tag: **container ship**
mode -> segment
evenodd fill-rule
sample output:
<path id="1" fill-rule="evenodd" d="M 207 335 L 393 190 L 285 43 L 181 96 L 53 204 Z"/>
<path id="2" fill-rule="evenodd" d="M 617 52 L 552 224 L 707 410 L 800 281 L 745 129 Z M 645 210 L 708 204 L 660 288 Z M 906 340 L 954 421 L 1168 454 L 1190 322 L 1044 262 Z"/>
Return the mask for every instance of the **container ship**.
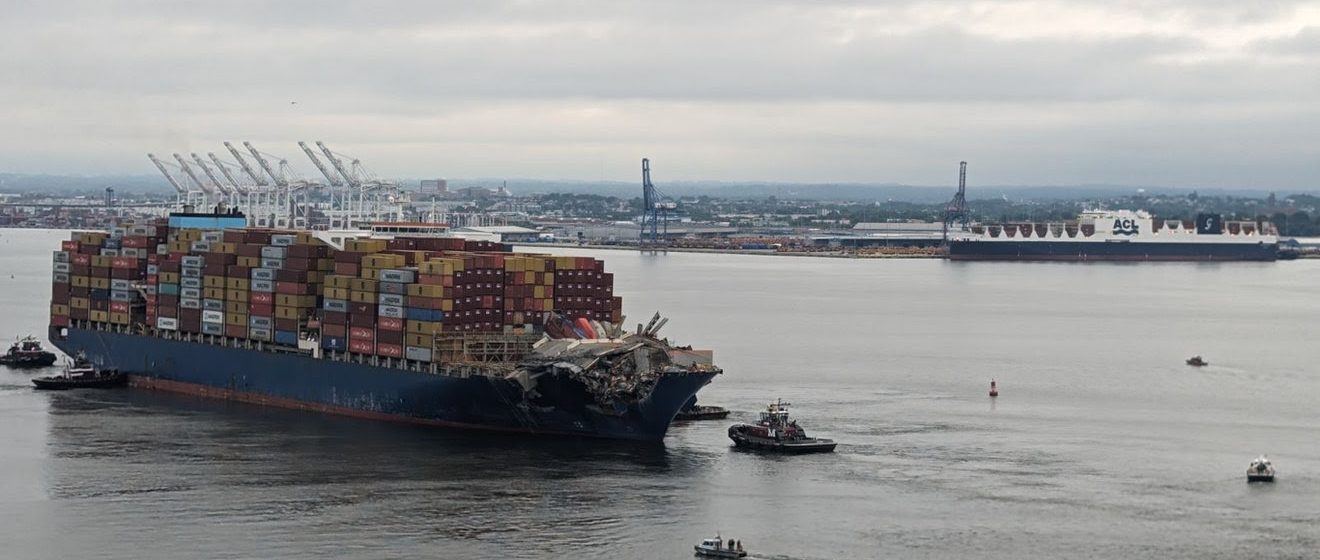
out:
<path id="1" fill-rule="evenodd" d="M 303 231 L 249 228 L 243 214 L 219 207 L 213 213 L 180 212 L 144 223 L 124 224 L 105 232 L 75 232 L 54 254 L 49 340 L 69 356 L 81 354 L 99 366 L 127 371 L 132 386 L 245 402 L 368 418 L 459 428 L 646 441 L 661 441 L 676 413 L 720 372 L 710 351 L 676 347 L 656 335 L 664 321 L 657 316 L 634 331 L 623 330 L 622 299 L 613 295 L 613 277 L 597 259 L 516 253 L 500 243 L 439 236 L 409 236 L 407 228 L 390 227 L 396 234 L 383 238 L 368 231 Z"/>
<path id="2" fill-rule="evenodd" d="M 1157 219 L 1145 211 L 1114 210 L 1083 211 L 1076 222 L 1056 223 L 1016 223 L 991 225 L 977 224 L 949 239 L 949 258 L 953 260 L 1144 261 L 1272 261 L 1279 258 L 1278 233 L 1269 222 L 1225 221 L 1218 214 L 1199 214 L 1195 221 Z"/>

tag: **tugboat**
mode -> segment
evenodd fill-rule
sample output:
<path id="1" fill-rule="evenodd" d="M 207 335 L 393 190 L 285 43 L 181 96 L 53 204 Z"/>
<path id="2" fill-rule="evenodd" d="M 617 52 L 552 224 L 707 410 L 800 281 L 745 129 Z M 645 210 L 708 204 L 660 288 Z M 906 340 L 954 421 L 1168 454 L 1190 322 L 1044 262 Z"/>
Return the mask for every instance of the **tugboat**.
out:
<path id="1" fill-rule="evenodd" d="M 127 375 L 116 369 L 103 370 L 96 367 L 80 355 L 73 364 L 65 366 L 64 372 L 58 376 L 35 378 L 31 380 L 37 389 L 52 390 L 61 390 L 79 388 L 110 388 L 125 385 L 127 381 Z"/>
<path id="2" fill-rule="evenodd" d="M 742 558 L 747 556 L 747 552 L 742 547 L 741 541 L 736 541 L 732 539 L 728 540 L 726 544 L 722 537 L 718 536 L 712 539 L 705 539 L 699 544 L 694 546 L 696 556 L 719 558 Z"/>
<path id="3" fill-rule="evenodd" d="M 789 418 L 789 404 L 780 400 L 767 406 L 766 410 L 761 412 L 759 421 L 755 424 L 737 424 L 729 428 L 728 435 L 734 442 L 736 447 L 793 453 L 833 452 L 837 444 L 829 439 L 808 437 L 804 429 L 798 426 L 797 422 Z"/>
<path id="4" fill-rule="evenodd" d="M 1186 360 L 1186 365 L 1197 367 L 1201 367 L 1209 365 L 1209 363 L 1202 359 L 1201 355 L 1196 355 Z"/>
<path id="5" fill-rule="evenodd" d="M 1251 462 L 1247 470 L 1247 479 L 1249 483 L 1254 482 L 1274 482 L 1275 474 L 1275 470 L 1270 461 L 1266 456 L 1262 455 Z"/>
<path id="6" fill-rule="evenodd" d="M 0 364 L 16 368 L 39 367 L 52 366 L 56 361 L 56 355 L 43 349 L 39 340 L 32 336 L 28 336 L 12 344 L 7 353 L 0 355 Z"/>

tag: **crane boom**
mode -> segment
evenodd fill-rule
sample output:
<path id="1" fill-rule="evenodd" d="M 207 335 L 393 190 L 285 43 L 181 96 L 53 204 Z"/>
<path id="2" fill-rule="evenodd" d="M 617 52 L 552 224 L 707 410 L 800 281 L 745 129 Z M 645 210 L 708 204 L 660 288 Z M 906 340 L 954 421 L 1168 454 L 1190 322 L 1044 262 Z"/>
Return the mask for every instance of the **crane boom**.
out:
<path id="1" fill-rule="evenodd" d="M 247 141 L 244 141 L 243 144 L 250 152 L 257 161 L 259 166 L 274 180 L 276 185 L 281 186 L 288 186 L 288 182 L 278 173 L 273 169 L 269 163 L 261 153 Z"/>
<path id="2" fill-rule="evenodd" d="M 173 156 L 179 164 L 181 168 L 189 178 L 205 192 L 209 194 L 214 192 L 214 189 L 200 179 L 180 154 L 174 152 Z"/>
<path id="3" fill-rule="evenodd" d="M 323 153 L 337 172 L 342 175 L 349 185 L 355 187 L 361 187 L 361 182 L 357 180 L 346 170 L 342 161 L 327 147 L 326 147 L 322 141 L 315 141 L 316 145 L 321 149 Z"/>
<path id="4" fill-rule="evenodd" d="M 316 156 L 315 152 L 303 141 L 299 141 L 298 144 L 320 172 L 324 175 L 332 186 L 342 186 L 342 181 L 332 173 L 325 166 Z"/>
<path id="5" fill-rule="evenodd" d="M 222 143 L 233 155 L 243 171 L 253 180 L 256 185 L 261 186 L 267 186 L 268 184 L 246 161 L 239 150 L 233 146 L 229 141 Z"/>
<path id="6" fill-rule="evenodd" d="M 232 194 L 233 191 L 225 184 L 221 182 L 210 168 L 210 167 L 197 153 L 190 153 L 191 158 L 199 166 L 210 181 L 223 193 L 227 195 Z"/>
<path id="7" fill-rule="evenodd" d="M 181 194 L 185 194 L 188 192 L 186 188 L 181 185 L 168 171 L 164 163 L 157 158 L 154 154 L 148 153 L 147 156 L 164 176 L 174 189 Z"/>
<path id="8" fill-rule="evenodd" d="M 245 192 L 246 190 L 240 183 L 236 181 L 232 174 L 229 170 L 227 165 L 212 152 L 208 152 L 207 155 L 220 171 L 221 173 L 233 188 L 241 192 Z"/>

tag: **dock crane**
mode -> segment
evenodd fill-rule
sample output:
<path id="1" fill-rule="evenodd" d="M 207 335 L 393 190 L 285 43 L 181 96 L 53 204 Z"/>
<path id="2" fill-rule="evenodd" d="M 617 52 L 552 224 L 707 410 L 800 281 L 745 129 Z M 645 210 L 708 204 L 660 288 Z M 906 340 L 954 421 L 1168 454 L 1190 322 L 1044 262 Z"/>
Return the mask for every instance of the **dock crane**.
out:
<path id="1" fill-rule="evenodd" d="M 320 160 L 312 149 L 304 141 L 299 141 L 298 144 L 303 150 L 309 159 L 313 162 L 315 166 L 328 181 L 331 186 L 340 186 L 344 183 L 330 171 Z"/>
<path id="2" fill-rule="evenodd" d="M 229 186 L 219 180 L 208 164 L 196 153 L 190 153 L 191 158 L 213 184 L 218 188 L 220 192 L 227 196 L 231 195 L 235 192 Z"/>
<path id="3" fill-rule="evenodd" d="M 350 186 L 358 187 L 362 187 L 362 182 L 356 178 L 353 174 L 346 169 L 342 161 L 321 141 L 316 141 L 315 143 L 338 173 L 343 176 Z"/>
<path id="4" fill-rule="evenodd" d="M 676 204 L 670 201 L 664 201 L 662 196 L 651 182 L 649 158 L 642 158 L 643 205 L 643 216 L 639 240 L 639 248 L 655 248 L 663 246 L 667 237 L 668 212 L 676 208 Z"/>
<path id="5" fill-rule="evenodd" d="M 212 186 L 201 180 L 179 153 L 174 153 L 173 156 L 187 176 L 207 195 L 211 195 L 216 194 L 216 190 Z"/>
<path id="6" fill-rule="evenodd" d="M 966 199 L 966 175 L 967 161 L 960 162 L 959 183 L 958 190 L 954 197 L 946 206 L 943 221 L 943 240 L 947 245 L 949 229 L 951 225 L 958 223 L 963 231 L 967 230 L 970 219 L 970 214 Z"/>
<path id="7" fill-rule="evenodd" d="M 235 179 L 229 168 L 234 165 L 221 160 L 214 152 L 208 152 L 207 155 L 220 171 L 225 178 L 234 189 L 243 194 L 249 192 L 248 188 Z"/>
<path id="8" fill-rule="evenodd" d="M 257 186 L 268 186 L 267 181 L 254 170 L 246 161 L 239 150 L 226 140 L 223 144 L 230 152 L 238 163 L 245 174 L 251 178 Z"/>
<path id="9" fill-rule="evenodd" d="M 288 182 L 282 175 L 273 168 L 262 154 L 248 141 L 244 141 L 243 144 L 257 161 L 259 166 L 272 178 L 277 186 L 285 187 L 290 186 Z"/>
<path id="10" fill-rule="evenodd" d="M 187 197 L 189 190 L 179 183 L 169 171 L 164 163 L 151 153 L 148 153 L 147 156 L 177 192 L 181 196 Z"/>

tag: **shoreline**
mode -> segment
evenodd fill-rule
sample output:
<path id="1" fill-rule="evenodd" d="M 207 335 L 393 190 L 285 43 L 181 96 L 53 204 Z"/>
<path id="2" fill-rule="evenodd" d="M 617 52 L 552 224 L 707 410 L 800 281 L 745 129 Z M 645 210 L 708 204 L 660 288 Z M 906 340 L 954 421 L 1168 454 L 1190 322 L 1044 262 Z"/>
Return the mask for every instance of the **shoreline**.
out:
<path id="1" fill-rule="evenodd" d="M 773 250 L 702 248 L 668 247 L 647 252 L 675 252 L 774 256 L 826 258 L 861 259 L 891 259 L 895 258 L 914 259 L 946 259 L 947 255 L 940 253 L 928 254 L 859 254 L 836 252 L 782 252 Z M 525 248 L 546 247 L 643 252 L 644 250 L 636 246 L 565 243 L 509 243 L 513 245 Z"/>

